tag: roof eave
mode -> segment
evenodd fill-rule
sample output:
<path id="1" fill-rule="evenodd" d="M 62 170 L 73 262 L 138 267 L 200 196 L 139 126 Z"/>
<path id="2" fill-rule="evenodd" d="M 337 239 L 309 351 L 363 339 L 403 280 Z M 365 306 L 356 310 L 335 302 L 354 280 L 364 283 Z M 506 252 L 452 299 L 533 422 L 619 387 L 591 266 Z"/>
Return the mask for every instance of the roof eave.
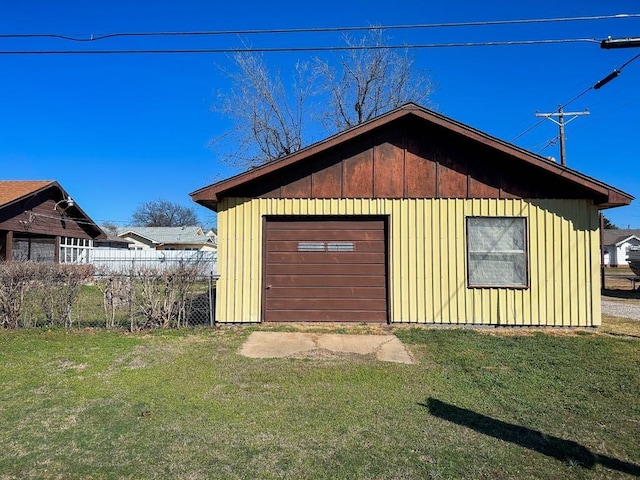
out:
<path id="1" fill-rule="evenodd" d="M 156 245 L 160 244 L 160 242 L 155 240 L 154 239 L 141 234 L 134 230 L 128 230 L 118 235 L 118 237 L 123 238 L 124 238 L 123 235 L 131 234 L 135 235 Z"/>
<path id="2" fill-rule="evenodd" d="M 621 240 L 620 240 L 613 245 L 616 246 L 616 247 L 632 239 L 634 239 L 640 241 L 640 239 L 638 236 L 634 235 L 631 235 L 627 237 Z"/>

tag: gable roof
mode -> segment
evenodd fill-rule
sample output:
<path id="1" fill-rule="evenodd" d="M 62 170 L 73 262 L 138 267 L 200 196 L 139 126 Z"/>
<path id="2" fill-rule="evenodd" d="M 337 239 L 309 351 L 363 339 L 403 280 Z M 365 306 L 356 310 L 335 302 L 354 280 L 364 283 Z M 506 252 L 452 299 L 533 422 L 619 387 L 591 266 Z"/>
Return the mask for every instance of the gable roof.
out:
<path id="1" fill-rule="evenodd" d="M 603 232 L 604 239 L 603 241 L 604 245 L 609 246 L 616 246 L 632 238 L 634 238 L 640 242 L 640 229 L 604 229 Z"/>
<path id="2" fill-rule="evenodd" d="M 196 226 L 186 226 L 184 227 L 129 227 L 118 229 L 117 232 L 118 237 L 122 238 L 131 235 L 136 235 L 145 239 L 154 244 L 174 244 L 197 245 L 202 245 L 208 243 L 214 244 L 212 238 L 205 235 L 200 227 Z"/>
<path id="3" fill-rule="evenodd" d="M 69 198 L 70 196 L 60 185 L 57 181 L 47 180 L 26 180 L 22 181 L 18 180 L 0 180 L 0 209 L 4 209 L 46 190 L 51 189 L 57 191 L 57 195 L 60 199 Z M 75 211 L 74 220 L 85 225 L 96 234 L 93 238 L 100 239 L 106 238 L 106 235 L 100 227 L 74 202 L 73 206 L 68 208 L 68 211 Z"/>
<path id="4" fill-rule="evenodd" d="M 378 128 L 407 117 L 418 118 L 460 135 L 472 141 L 503 153 L 514 159 L 529 165 L 536 169 L 555 175 L 587 191 L 601 208 L 607 208 L 629 204 L 634 199 L 631 195 L 565 166 L 560 165 L 541 156 L 528 151 L 413 103 L 408 103 L 380 116 L 332 136 L 294 153 L 240 174 L 197 190 L 190 194 L 194 201 L 215 211 L 219 200 L 225 197 L 228 191 L 254 181 L 275 172 L 281 173 L 314 155 L 366 134 Z"/>

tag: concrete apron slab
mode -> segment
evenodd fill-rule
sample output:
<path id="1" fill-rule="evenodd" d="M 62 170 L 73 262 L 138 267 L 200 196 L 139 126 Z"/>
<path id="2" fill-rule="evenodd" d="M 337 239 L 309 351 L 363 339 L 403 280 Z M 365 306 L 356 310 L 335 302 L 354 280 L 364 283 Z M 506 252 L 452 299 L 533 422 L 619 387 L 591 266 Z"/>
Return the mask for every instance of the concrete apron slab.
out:
<path id="1" fill-rule="evenodd" d="M 320 349 L 338 353 L 348 353 L 364 355 L 369 354 L 375 354 L 376 358 L 381 361 L 410 364 L 415 363 L 413 359 L 405 347 L 395 335 L 363 335 L 327 334 L 288 332 L 253 332 L 241 347 L 239 353 L 249 358 L 278 358 L 298 355 Z"/>

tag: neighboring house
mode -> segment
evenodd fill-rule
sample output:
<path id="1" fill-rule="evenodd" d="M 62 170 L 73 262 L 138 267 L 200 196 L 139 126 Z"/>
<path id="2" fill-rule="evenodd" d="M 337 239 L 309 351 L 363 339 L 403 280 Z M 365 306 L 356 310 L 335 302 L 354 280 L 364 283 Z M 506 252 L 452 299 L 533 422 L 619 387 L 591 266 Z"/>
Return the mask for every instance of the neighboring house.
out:
<path id="1" fill-rule="evenodd" d="M 129 247 L 133 242 L 127 239 L 121 238 L 117 236 L 116 232 L 107 229 L 103 227 L 102 228 L 106 234 L 106 238 L 94 241 L 94 247 L 97 248 L 122 249 L 129 249 Z"/>
<path id="2" fill-rule="evenodd" d="M 205 234 L 213 239 L 215 245 L 217 245 L 217 229 L 215 228 L 210 228 L 209 230 L 205 232 Z"/>
<path id="3" fill-rule="evenodd" d="M 626 229 L 622 230 L 614 229 L 606 229 L 603 231 L 604 255 L 604 265 L 613 267 L 626 266 L 628 265 L 627 257 L 629 248 L 633 246 L 640 246 L 640 229 Z"/>
<path id="4" fill-rule="evenodd" d="M 417 105 L 408 104 L 288 156 L 190 193 L 195 202 L 218 212 L 218 272 L 216 318 L 218 322 L 250 322 L 317 321 L 540 326 L 596 326 L 601 324 L 599 210 L 629 204 L 633 197 L 606 184 Z"/>
<path id="5" fill-rule="evenodd" d="M 201 228 L 196 226 L 189 226 L 185 227 L 129 227 L 118 229 L 117 236 L 122 239 L 129 241 L 128 248 L 135 250 L 182 250 L 205 251 L 216 251 L 216 246 L 215 239 L 205 234 Z"/>
<path id="6" fill-rule="evenodd" d="M 105 233 L 87 216 L 63 188 L 56 181 L 0 181 L 0 260 L 10 261 L 23 260 L 66 263 L 87 263 L 94 240 L 106 237 Z"/>

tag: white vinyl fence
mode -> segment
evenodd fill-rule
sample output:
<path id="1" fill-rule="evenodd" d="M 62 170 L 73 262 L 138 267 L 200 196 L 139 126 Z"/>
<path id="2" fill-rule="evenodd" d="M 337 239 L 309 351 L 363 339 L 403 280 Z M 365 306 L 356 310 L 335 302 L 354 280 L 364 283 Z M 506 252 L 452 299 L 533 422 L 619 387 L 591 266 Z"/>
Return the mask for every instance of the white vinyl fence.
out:
<path id="1" fill-rule="evenodd" d="M 139 272 L 146 269 L 163 270 L 183 266 L 197 265 L 199 274 L 206 276 L 215 275 L 217 271 L 217 252 L 181 250 L 140 250 L 118 249 L 98 247 L 90 250 L 90 259 L 88 263 L 92 264 L 99 270 L 120 273 Z"/>

